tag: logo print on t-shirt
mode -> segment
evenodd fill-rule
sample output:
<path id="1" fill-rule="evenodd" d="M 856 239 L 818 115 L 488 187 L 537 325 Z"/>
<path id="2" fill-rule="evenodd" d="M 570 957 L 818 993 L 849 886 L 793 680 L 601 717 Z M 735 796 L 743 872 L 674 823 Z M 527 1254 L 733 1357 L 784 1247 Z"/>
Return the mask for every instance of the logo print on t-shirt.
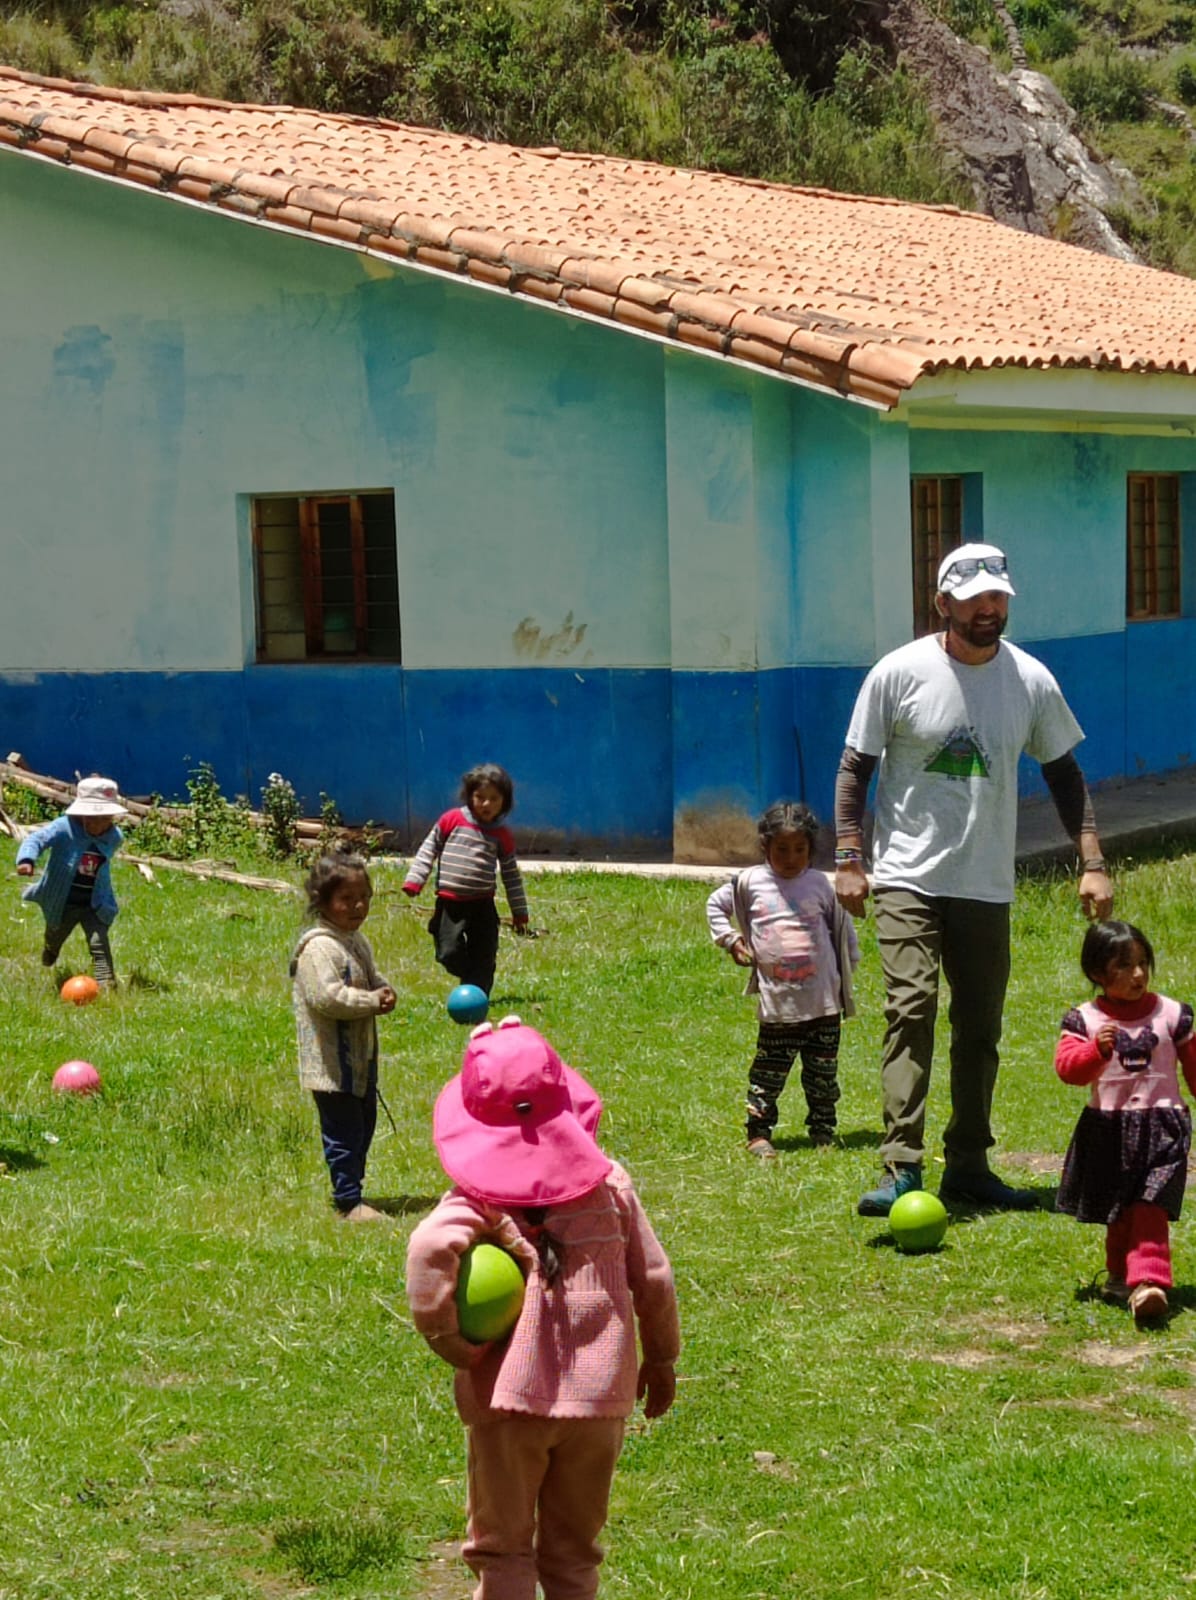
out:
<path id="1" fill-rule="evenodd" d="M 952 732 L 936 754 L 927 764 L 924 770 L 928 772 L 937 772 L 952 778 L 990 777 L 989 763 L 972 729 L 961 725 Z"/>

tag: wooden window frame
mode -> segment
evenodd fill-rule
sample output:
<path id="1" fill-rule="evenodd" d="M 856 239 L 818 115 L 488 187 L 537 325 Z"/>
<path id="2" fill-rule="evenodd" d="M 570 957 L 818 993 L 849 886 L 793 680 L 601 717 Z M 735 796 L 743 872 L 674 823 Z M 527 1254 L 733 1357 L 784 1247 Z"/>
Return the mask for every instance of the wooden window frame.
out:
<path id="1" fill-rule="evenodd" d="M 364 500 L 374 495 L 385 495 L 386 490 L 292 495 L 255 496 L 251 502 L 257 625 L 256 655 L 258 662 L 275 665 L 358 662 L 400 664 L 402 646 L 394 657 L 369 653 L 369 577 L 366 559 Z M 265 652 L 271 629 L 267 625 L 263 560 L 263 529 L 258 509 L 269 500 L 295 500 L 298 508 L 299 552 L 303 608 L 304 656 L 274 657 Z M 353 597 L 354 651 L 328 651 L 325 647 L 324 575 L 322 570 L 319 510 L 327 505 L 348 507 Z"/>
<path id="2" fill-rule="evenodd" d="M 944 556 L 964 542 L 964 477 L 960 474 L 919 474 L 910 479 L 911 535 L 911 552 L 913 587 L 913 621 L 915 637 L 938 631 L 942 623 L 934 607 L 938 568 Z"/>
<path id="3" fill-rule="evenodd" d="M 1127 477 L 1126 508 L 1126 622 L 1173 620 L 1182 616 L 1182 496 L 1180 475 L 1175 473 L 1129 473 Z M 1170 548 L 1172 569 L 1165 583 L 1163 569 L 1169 551 L 1159 543 L 1159 491 L 1165 486 L 1170 499 L 1174 530 L 1174 541 Z M 1140 596 L 1135 578 L 1136 556 L 1140 546 L 1143 581 Z M 1138 526 L 1135 522 L 1136 491 L 1141 491 L 1140 501 L 1143 513 Z M 1160 599 L 1165 588 L 1171 591 L 1173 606 L 1164 608 Z"/>

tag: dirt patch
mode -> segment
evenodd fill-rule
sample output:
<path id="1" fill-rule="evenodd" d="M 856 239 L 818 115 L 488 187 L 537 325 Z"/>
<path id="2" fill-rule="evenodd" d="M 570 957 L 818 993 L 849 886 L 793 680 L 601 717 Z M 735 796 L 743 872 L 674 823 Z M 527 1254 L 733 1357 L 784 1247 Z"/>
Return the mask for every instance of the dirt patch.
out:
<path id="1" fill-rule="evenodd" d="M 694 808 L 681 812 L 676 816 L 674 826 L 674 860 L 680 863 L 701 864 L 732 864 L 757 862 L 761 856 L 754 818 L 746 812 L 729 807 L 713 807 L 709 810 Z"/>
<path id="2" fill-rule="evenodd" d="M 469 1600 L 474 1581 L 461 1558 L 459 1543 L 455 1542 L 442 1542 L 431 1546 L 421 1576 L 421 1583 L 416 1592 L 416 1600 Z"/>
<path id="3" fill-rule="evenodd" d="M 1056 1153 L 1001 1152 L 1001 1164 L 1016 1168 L 1037 1176 L 1059 1178 L 1062 1172 L 1063 1157 Z"/>
<path id="4" fill-rule="evenodd" d="M 1042 1341 L 1047 1325 L 1044 1318 L 1031 1318 L 1020 1320 L 1002 1314 L 998 1311 L 992 1314 L 976 1313 L 955 1320 L 955 1326 L 981 1336 L 990 1345 L 996 1342 L 1011 1344 L 1021 1349 L 1036 1349 Z"/>
<path id="5" fill-rule="evenodd" d="M 1091 1341 L 1078 1348 L 1077 1359 L 1082 1363 L 1097 1367 L 1118 1369 L 1127 1368 L 1144 1361 L 1150 1353 L 1150 1347 L 1144 1343 L 1136 1346 L 1114 1346 L 1098 1341 Z"/>
<path id="6" fill-rule="evenodd" d="M 955 1351 L 933 1353 L 929 1358 L 932 1362 L 964 1370 L 975 1370 L 998 1359 L 997 1352 L 972 1348 L 966 1348 Z"/>

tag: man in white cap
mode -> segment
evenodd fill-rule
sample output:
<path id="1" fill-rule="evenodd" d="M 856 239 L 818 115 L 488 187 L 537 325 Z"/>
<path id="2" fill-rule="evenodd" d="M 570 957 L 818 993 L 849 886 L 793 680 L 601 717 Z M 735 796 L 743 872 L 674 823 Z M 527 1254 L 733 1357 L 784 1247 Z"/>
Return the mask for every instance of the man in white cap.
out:
<path id="1" fill-rule="evenodd" d="M 939 1192 L 944 1199 L 984 1207 L 1030 1209 L 1037 1203 L 1033 1192 L 1011 1188 L 990 1170 L 991 1112 L 1009 967 L 1009 909 L 1014 890 L 1018 760 L 1023 752 L 1038 761 L 1064 827 L 1077 846 L 1080 868 L 1078 890 L 1085 916 L 1104 919 L 1112 912 L 1112 896 L 1085 782 L 1073 752 L 1083 735 L 1053 676 L 1039 661 L 1002 639 L 1013 589 L 1004 552 L 991 544 L 969 543 L 949 552 L 939 567 L 935 604 L 944 629 L 889 652 L 872 668 L 856 700 L 836 783 L 836 894 L 849 913 L 862 917 L 869 888 L 863 857 L 863 813 L 869 782 L 878 765 L 872 879 L 878 940 L 886 988 L 886 1028 L 882 1064 L 885 1135 L 881 1150 L 885 1175 L 858 1203 L 862 1215 L 886 1215 L 899 1195 L 922 1186 L 925 1111 L 932 1062 L 940 967 L 951 988 L 951 1114 L 944 1135 L 945 1169 Z"/>

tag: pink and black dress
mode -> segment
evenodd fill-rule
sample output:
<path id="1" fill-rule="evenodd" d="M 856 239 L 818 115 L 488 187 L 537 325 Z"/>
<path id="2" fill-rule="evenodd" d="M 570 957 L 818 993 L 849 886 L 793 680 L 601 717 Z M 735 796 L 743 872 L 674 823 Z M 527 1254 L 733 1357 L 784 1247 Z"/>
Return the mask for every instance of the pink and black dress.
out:
<path id="1" fill-rule="evenodd" d="M 1120 1002 L 1101 997 L 1072 1009 L 1065 1015 L 1055 1057 L 1056 1072 L 1066 1083 L 1090 1085 L 1090 1099 L 1081 1114 L 1066 1156 L 1056 1207 L 1086 1223 L 1114 1224 L 1139 1202 L 1159 1207 L 1171 1221 L 1178 1219 L 1184 1197 L 1192 1118 L 1180 1092 L 1177 1067 L 1181 1067 L 1189 1089 L 1196 1095 L 1196 1042 L 1192 1007 L 1151 992 L 1136 1002 Z M 1105 1060 L 1095 1039 L 1100 1029 L 1111 1021 L 1118 1026 L 1112 1056 Z"/>

